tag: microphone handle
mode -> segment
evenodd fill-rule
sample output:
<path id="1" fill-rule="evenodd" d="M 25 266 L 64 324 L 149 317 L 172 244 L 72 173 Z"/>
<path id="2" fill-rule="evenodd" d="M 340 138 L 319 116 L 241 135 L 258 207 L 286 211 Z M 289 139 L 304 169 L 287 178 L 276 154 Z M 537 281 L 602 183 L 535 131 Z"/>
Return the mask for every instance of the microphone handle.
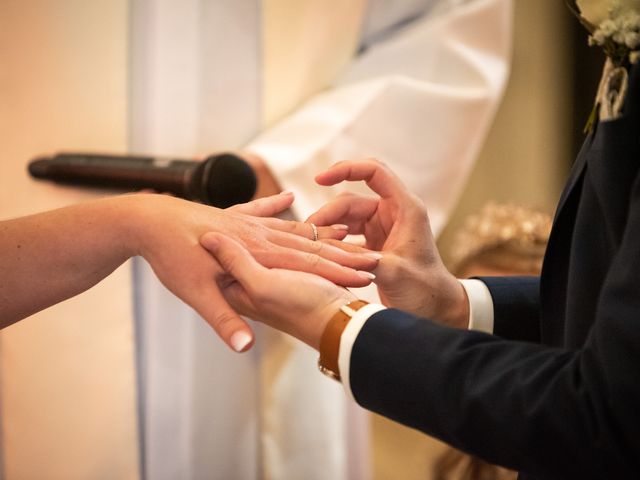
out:
<path id="1" fill-rule="evenodd" d="M 200 162 L 158 157 L 102 155 L 77 153 L 62 153 L 50 158 L 37 159 L 29 164 L 29 172 L 33 177 L 50 179 L 61 183 L 81 185 L 112 189 L 137 190 L 147 188 L 151 188 L 161 193 L 170 193 L 183 198 L 190 198 L 189 186 L 193 172 Z"/>

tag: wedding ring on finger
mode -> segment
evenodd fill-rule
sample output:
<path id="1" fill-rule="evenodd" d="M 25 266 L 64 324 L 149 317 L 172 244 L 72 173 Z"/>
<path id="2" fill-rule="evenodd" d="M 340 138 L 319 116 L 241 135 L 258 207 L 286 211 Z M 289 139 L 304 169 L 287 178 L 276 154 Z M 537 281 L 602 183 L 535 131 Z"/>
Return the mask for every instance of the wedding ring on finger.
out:
<path id="1" fill-rule="evenodd" d="M 313 241 L 317 241 L 319 238 L 318 230 L 317 227 L 314 223 L 310 223 L 310 225 L 312 229 L 312 239 Z"/>

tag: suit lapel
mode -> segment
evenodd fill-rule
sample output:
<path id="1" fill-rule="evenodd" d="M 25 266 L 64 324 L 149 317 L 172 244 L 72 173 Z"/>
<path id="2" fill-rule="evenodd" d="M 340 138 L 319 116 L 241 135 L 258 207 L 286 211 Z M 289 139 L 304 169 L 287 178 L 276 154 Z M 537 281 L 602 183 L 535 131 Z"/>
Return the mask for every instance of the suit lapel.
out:
<path id="1" fill-rule="evenodd" d="M 556 210 L 555 219 L 559 218 L 560 213 L 565 205 L 578 180 L 582 174 L 587 162 L 587 152 L 593 140 L 593 134 L 590 134 L 586 139 L 577 158 L 572 167 L 567 182 L 559 200 Z"/>

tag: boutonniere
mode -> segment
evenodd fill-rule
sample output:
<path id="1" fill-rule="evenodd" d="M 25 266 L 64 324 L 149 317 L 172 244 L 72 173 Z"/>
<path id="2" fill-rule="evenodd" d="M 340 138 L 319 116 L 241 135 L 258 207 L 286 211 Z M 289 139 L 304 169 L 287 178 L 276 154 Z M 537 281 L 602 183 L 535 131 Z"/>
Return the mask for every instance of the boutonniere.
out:
<path id="1" fill-rule="evenodd" d="M 589 40 L 590 45 L 602 47 L 607 57 L 594 108 L 587 125 L 587 130 L 591 131 L 598 119 L 605 120 L 612 120 L 620 116 L 627 90 L 628 82 L 628 67 L 638 61 L 640 45 L 640 0 L 565 0 L 569 7 L 590 33 Z"/>

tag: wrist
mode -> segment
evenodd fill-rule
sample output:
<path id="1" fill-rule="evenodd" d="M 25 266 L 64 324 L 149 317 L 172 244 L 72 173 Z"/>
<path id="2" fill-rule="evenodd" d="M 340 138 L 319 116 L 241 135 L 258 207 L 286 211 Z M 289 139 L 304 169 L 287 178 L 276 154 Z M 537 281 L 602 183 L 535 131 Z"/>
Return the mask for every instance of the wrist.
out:
<path id="1" fill-rule="evenodd" d="M 451 275 L 446 281 L 446 289 L 447 293 L 442 296 L 444 301 L 440 309 L 439 321 L 443 324 L 451 327 L 463 329 L 468 329 L 469 325 L 470 309 L 469 300 L 465 289 L 459 281 Z"/>
<path id="2" fill-rule="evenodd" d="M 154 228 L 154 224 L 152 215 L 153 211 L 160 211 L 163 209 L 157 204 L 165 199 L 164 195 L 152 193 L 136 193 L 114 197 L 113 198 L 114 205 L 113 212 L 117 217 L 116 223 L 117 227 L 115 230 L 125 249 L 128 257 L 140 256 L 144 256 L 149 247 L 150 233 Z"/>
<path id="3" fill-rule="evenodd" d="M 102 237 L 102 241 L 108 243 L 112 252 L 120 257 L 124 261 L 134 256 L 139 254 L 139 235 L 136 233 L 137 227 L 142 221 L 135 213 L 131 199 L 137 195 L 119 195 L 100 199 L 95 201 L 94 205 L 99 208 L 92 208 L 92 217 L 101 224 Z"/>
<path id="4" fill-rule="evenodd" d="M 315 325 L 314 331 L 310 334 L 310 340 L 308 344 L 318 351 L 320 350 L 321 338 L 327 326 L 333 317 L 340 309 L 341 307 L 359 299 L 347 289 L 341 289 L 342 293 L 320 310 L 316 317 L 320 320 Z"/>

